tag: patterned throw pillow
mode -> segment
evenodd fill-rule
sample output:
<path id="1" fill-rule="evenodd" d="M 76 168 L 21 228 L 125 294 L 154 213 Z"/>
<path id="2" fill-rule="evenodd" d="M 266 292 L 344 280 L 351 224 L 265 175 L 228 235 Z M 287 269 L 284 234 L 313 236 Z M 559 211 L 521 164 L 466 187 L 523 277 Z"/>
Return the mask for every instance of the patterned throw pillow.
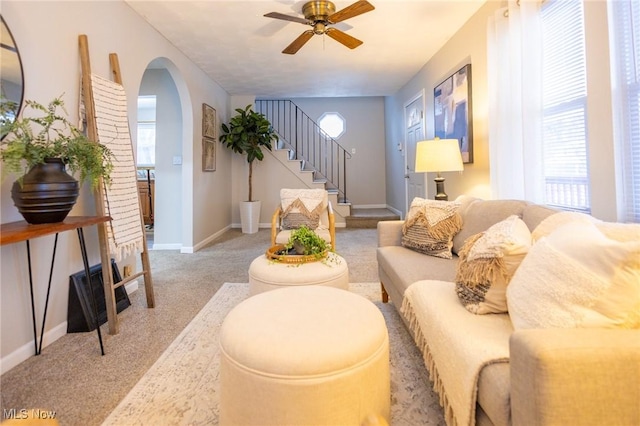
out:
<path id="1" fill-rule="evenodd" d="M 527 253 L 531 245 L 531 234 L 526 224 L 517 215 L 513 215 L 492 226 L 486 231 L 468 238 L 459 253 L 460 258 L 456 276 L 456 292 L 461 302 L 469 312 L 476 314 L 501 313 L 507 312 L 506 290 L 511 278 Z"/>
<path id="2" fill-rule="evenodd" d="M 310 229 L 314 230 L 319 228 L 320 214 L 327 204 L 326 199 L 327 198 L 326 191 L 322 189 L 281 189 L 280 196 L 281 196 L 282 220 L 282 228 L 288 230 L 297 229 L 303 225 Z"/>
<path id="3" fill-rule="evenodd" d="M 462 228 L 462 220 L 458 210 L 460 204 L 456 202 L 430 200 L 417 197 L 412 201 L 410 209 L 402 229 L 402 246 L 429 255 L 442 258 L 451 259 L 452 255 L 451 249 L 453 236 Z"/>
<path id="4" fill-rule="evenodd" d="M 507 299 L 510 316 L 515 329 L 538 328 L 570 328 L 579 327 L 592 328 L 601 327 L 640 328 L 640 241 L 619 242 L 607 237 L 597 228 L 597 224 L 582 222 L 567 223 L 535 243 L 515 274 L 507 290 Z"/>

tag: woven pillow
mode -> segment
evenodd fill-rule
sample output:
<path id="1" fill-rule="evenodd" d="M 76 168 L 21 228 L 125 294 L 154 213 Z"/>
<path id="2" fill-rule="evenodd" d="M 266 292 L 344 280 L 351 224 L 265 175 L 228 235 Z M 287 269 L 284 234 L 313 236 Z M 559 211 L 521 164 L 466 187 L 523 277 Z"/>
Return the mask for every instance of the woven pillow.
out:
<path id="1" fill-rule="evenodd" d="M 515 329 L 534 328 L 615 327 L 640 328 L 640 241 L 619 242 L 608 238 L 591 223 L 575 222 L 566 224 L 534 244 L 513 277 L 507 289 L 507 300 L 510 316 Z"/>
<path id="2" fill-rule="evenodd" d="M 462 228 L 462 220 L 458 210 L 460 204 L 456 202 L 439 201 L 424 199 L 417 197 L 412 201 L 410 209 L 402 229 L 402 246 L 427 255 L 449 259 L 453 258 L 451 250 L 453 236 Z"/>
<path id="3" fill-rule="evenodd" d="M 322 189 L 281 189 L 280 194 L 281 198 L 282 218 L 282 228 L 288 230 L 293 229 L 297 229 L 304 225 L 308 228 L 314 230 L 319 228 L 320 214 L 325 207 L 326 191 Z"/>
<path id="4" fill-rule="evenodd" d="M 511 278 L 527 253 L 531 245 L 531 234 L 526 224 L 517 215 L 513 215 L 492 226 L 486 231 L 468 238 L 459 253 L 460 259 L 455 280 L 456 284 L 456 292 L 463 306 L 470 312 L 477 314 L 502 313 L 507 312 L 506 288 Z"/>

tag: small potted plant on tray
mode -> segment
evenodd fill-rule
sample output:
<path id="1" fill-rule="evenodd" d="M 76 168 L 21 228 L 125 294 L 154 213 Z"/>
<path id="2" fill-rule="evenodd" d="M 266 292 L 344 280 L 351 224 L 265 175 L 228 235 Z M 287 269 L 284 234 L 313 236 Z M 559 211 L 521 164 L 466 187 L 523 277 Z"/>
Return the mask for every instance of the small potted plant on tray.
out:
<path id="1" fill-rule="evenodd" d="M 46 106 L 31 100 L 25 101 L 26 108 L 21 117 L 16 117 L 17 103 L 3 100 L 0 104 L 0 158 L 4 164 L 3 177 L 8 173 L 18 176 L 12 187 L 12 197 L 16 206 L 27 222 L 34 224 L 39 223 L 53 223 L 63 221 L 75 203 L 79 193 L 79 183 L 72 175 L 78 173 L 80 182 L 89 181 L 94 189 L 98 187 L 100 179 L 109 185 L 112 166 L 112 154 L 106 146 L 90 140 L 77 128 L 67 120 L 63 100 L 59 97 L 54 99 Z M 71 176 L 65 171 L 68 166 Z M 15 117 L 11 120 L 3 117 Z"/>

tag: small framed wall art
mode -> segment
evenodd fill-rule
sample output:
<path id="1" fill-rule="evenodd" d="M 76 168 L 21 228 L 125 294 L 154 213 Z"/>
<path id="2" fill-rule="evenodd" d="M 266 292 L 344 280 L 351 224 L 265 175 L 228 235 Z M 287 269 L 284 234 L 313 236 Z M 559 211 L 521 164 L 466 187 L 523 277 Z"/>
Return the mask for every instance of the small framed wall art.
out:
<path id="1" fill-rule="evenodd" d="M 203 136 L 202 157 L 202 171 L 207 172 L 215 171 L 216 167 L 216 140 L 204 137 Z"/>
<path id="2" fill-rule="evenodd" d="M 202 131 L 203 137 L 213 139 L 217 139 L 216 111 L 214 108 L 204 103 L 203 104 L 203 124 Z"/>
<path id="3" fill-rule="evenodd" d="M 457 139 L 460 147 L 463 163 L 473 163 L 472 113 L 471 80 L 471 64 L 467 64 L 434 88 L 434 102 L 435 136 L 441 139 Z"/>

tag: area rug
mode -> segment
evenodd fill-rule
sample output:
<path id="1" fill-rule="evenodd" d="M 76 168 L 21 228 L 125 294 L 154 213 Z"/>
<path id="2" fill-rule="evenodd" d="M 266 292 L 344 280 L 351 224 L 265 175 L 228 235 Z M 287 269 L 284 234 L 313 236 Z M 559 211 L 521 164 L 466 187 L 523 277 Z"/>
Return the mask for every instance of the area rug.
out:
<path id="1" fill-rule="evenodd" d="M 248 296 L 249 286 L 245 283 L 225 283 L 175 340 L 109 416 L 102 425 L 214 425 L 218 424 L 219 370 L 218 332 L 227 313 L 236 305 Z M 443 412 L 439 404 L 437 395 L 432 391 L 422 357 L 393 305 L 380 302 L 379 283 L 351 283 L 350 290 L 367 298 L 378 306 L 386 320 L 390 341 L 391 402 L 391 424 L 400 426 L 409 425 L 444 425 Z"/>

